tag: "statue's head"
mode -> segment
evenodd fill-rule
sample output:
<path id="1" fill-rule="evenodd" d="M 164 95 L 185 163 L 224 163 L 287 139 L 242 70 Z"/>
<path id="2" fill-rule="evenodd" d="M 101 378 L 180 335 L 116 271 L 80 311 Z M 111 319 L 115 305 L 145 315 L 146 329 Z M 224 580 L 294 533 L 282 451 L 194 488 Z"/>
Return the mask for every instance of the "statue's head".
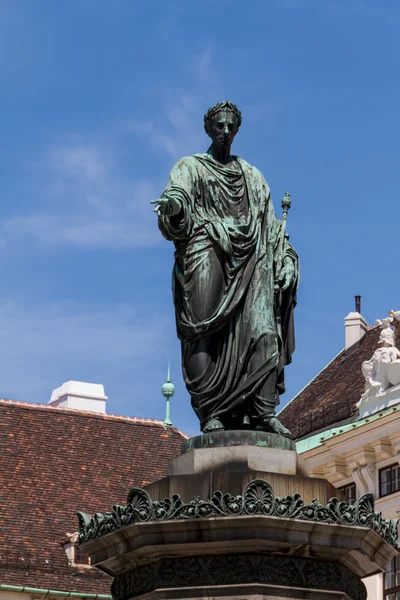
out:
<path id="1" fill-rule="evenodd" d="M 379 344 L 385 347 L 395 347 L 395 335 L 393 327 L 391 323 L 392 319 L 386 318 L 387 319 L 377 320 L 377 324 L 381 325 L 381 331 L 379 339 Z"/>
<path id="2" fill-rule="evenodd" d="M 204 117 L 204 127 L 206 132 L 211 138 L 215 144 L 222 147 L 231 145 L 236 134 L 241 124 L 242 120 L 241 112 L 236 105 L 229 101 L 225 101 L 216 104 L 208 110 Z"/>

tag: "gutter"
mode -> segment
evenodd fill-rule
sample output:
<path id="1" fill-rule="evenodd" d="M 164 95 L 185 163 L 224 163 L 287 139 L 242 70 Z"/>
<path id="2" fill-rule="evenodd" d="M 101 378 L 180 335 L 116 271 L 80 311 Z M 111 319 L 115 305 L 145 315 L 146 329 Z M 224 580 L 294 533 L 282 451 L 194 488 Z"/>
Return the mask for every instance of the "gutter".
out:
<path id="1" fill-rule="evenodd" d="M 67 597 L 86 599 L 101 600 L 112 600 L 112 595 L 99 594 L 83 593 L 66 591 L 54 590 L 21 586 L 8 585 L 4 584 L 0 584 L 0 591 L 6 591 L 35 594 L 40 594 Z"/>
<path id="2" fill-rule="evenodd" d="M 302 454 L 310 450 L 313 450 L 324 445 L 329 440 L 356 429 L 392 414 L 392 413 L 399 412 L 399 405 L 395 405 L 390 407 L 389 407 L 358 420 L 344 425 L 338 425 L 303 438 L 296 443 L 296 449 L 298 454 Z"/>

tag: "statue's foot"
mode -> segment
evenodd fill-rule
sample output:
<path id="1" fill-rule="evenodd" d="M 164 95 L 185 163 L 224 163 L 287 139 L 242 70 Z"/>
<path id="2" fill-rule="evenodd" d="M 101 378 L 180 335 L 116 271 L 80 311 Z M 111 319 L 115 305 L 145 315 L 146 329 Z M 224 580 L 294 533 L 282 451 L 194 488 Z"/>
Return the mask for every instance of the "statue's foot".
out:
<path id="1" fill-rule="evenodd" d="M 249 414 L 245 414 L 242 421 L 242 427 L 245 429 L 249 429 L 250 427 L 250 419 L 248 415 Z"/>
<path id="2" fill-rule="evenodd" d="M 203 430 L 203 433 L 207 433 L 220 430 L 221 431 L 225 429 L 221 421 L 217 418 L 211 418 L 206 424 Z"/>
<path id="3" fill-rule="evenodd" d="M 292 435 L 290 431 L 275 417 L 267 417 L 262 421 L 263 430 L 269 432 L 275 433 L 286 437 L 292 439 Z"/>

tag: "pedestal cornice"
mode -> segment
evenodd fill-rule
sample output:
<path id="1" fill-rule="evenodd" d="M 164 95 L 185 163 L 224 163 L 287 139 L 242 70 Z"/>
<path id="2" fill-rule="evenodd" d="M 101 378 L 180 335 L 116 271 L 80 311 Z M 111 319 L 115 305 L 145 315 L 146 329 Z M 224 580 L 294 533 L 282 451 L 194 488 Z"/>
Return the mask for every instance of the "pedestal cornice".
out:
<path id="1" fill-rule="evenodd" d="M 381 570 L 396 552 L 393 546 L 397 545 L 397 526 L 374 512 L 374 498 L 368 494 L 360 498 L 355 505 L 349 505 L 334 498 L 325 506 L 315 501 L 306 505 L 298 494 L 283 498 L 275 497 L 271 486 L 263 480 L 256 480 L 249 483 L 239 497 L 217 491 L 207 502 L 196 497 L 191 503 L 183 503 L 178 496 L 160 501 L 152 501 L 146 491 L 139 488 L 131 489 L 126 507 L 115 506 L 112 512 L 92 517 L 80 512 L 80 538 L 84 549 L 91 557 L 92 564 L 115 577 L 126 570 L 167 557 L 210 553 L 267 552 L 312 556 L 338 561 L 349 567 L 361 577 Z"/>

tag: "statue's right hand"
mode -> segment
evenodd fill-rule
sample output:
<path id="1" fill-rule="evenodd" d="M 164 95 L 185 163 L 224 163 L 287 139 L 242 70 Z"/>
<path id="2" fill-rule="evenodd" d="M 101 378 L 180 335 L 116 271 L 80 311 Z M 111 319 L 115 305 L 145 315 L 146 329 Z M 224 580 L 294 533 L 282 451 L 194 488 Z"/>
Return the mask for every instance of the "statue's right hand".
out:
<path id="1" fill-rule="evenodd" d="M 178 214 L 182 210 L 182 206 L 180 201 L 172 197 L 164 196 L 164 197 L 154 200 L 149 203 L 155 204 L 154 212 L 156 212 L 158 216 L 166 215 L 167 216 L 174 216 Z"/>

